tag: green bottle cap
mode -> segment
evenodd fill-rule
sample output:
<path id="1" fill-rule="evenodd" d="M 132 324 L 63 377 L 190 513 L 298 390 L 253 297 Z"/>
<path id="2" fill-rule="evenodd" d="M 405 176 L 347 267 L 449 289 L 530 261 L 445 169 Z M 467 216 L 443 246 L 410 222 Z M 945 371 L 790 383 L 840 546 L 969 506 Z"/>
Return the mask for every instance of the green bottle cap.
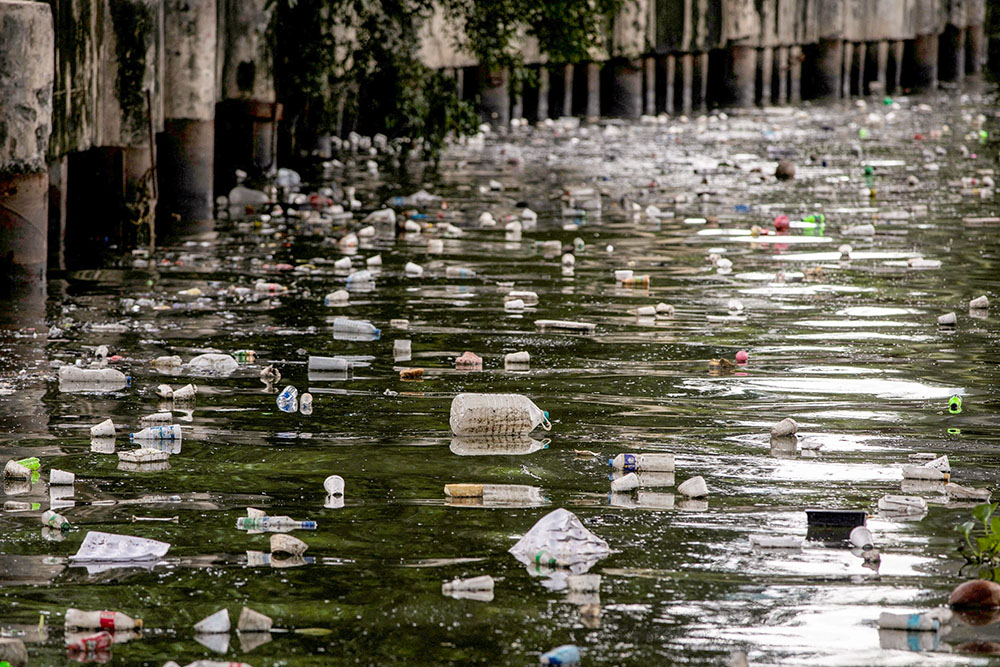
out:
<path id="1" fill-rule="evenodd" d="M 888 96 L 884 98 L 883 103 L 885 105 L 891 105 L 893 102 L 892 98 Z"/>
<path id="2" fill-rule="evenodd" d="M 957 396 L 952 396 L 949 400 L 949 412 L 953 414 L 957 414 L 962 412 L 962 400 L 960 396 L 956 395 Z"/>

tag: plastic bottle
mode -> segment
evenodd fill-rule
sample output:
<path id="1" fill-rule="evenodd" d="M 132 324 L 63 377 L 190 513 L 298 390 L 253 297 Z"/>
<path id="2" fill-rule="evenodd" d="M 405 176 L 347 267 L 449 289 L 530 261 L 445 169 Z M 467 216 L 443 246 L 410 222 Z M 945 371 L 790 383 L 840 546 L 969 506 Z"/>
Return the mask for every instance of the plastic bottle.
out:
<path id="1" fill-rule="evenodd" d="M 476 272 L 474 270 L 464 267 L 449 266 L 446 270 L 446 277 L 451 278 L 472 278 L 476 276 Z"/>
<path id="2" fill-rule="evenodd" d="M 380 336 L 380 330 L 369 322 L 340 317 L 334 320 L 334 331 L 340 333 L 352 333 L 372 335 L 376 337 Z"/>
<path id="3" fill-rule="evenodd" d="M 61 529 L 65 527 L 70 527 L 70 522 L 63 516 L 49 509 L 41 515 L 41 521 L 43 525 L 62 530 Z"/>
<path id="4" fill-rule="evenodd" d="M 621 470 L 627 472 L 635 472 L 639 471 L 650 472 L 673 472 L 675 469 L 674 454 L 659 453 L 637 454 L 623 453 L 609 460 L 609 465 L 616 470 Z"/>
<path id="5" fill-rule="evenodd" d="M 548 412 L 542 411 L 527 397 L 517 394 L 482 394 L 464 393 L 456 396 L 451 404 L 450 417 L 450 425 L 455 435 L 506 435 L 527 434 L 540 425 L 547 431 L 551 428 Z"/>
<path id="6" fill-rule="evenodd" d="M 353 365 L 351 361 L 342 357 L 330 357 L 310 356 L 308 359 L 308 370 L 313 371 L 343 371 L 350 370 Z"/>
<path id="7" fill-rule="evenodd" d="M 313 396 L 307 392 L 302 394 L 300 401 L 299 410 L 302 415 L 311 415 L 313 411 Z"/>
<path id="8" fill-rule="evenodd" d="M 65 626 L 72 628 L 98 628 L 108 630 L 127 630 L 142 628 L 143 623 L 141 619 L 134 619 L 120 612 L 112 611 L 84 611 L 70 607 L 65 614 Z"/>
<path id="9" fill-rule="evenodd" d="M 580 653 L 578 647 L 574 645 L 562 645 L 551 650 L 541 655 L 539 660 L 541 665 L 575 665 L 580 663 Z"/>
<path id="10" fill-rule="evenodd" d="M 108 368 L 96 369 L 91 369 L 79 368 L 75 366 L 64 366 L 59 368 L 59 380 L 63 382 L 74 383 L 122 384 L 127 383 L 127 378 L 124 374 L 117 370 Z"/>
<path id="11" fill-rule="evenodd" d="M 294 386 L 288 385 L 278 394 L 276 401 L 278 407 L 281 411 L 291 413 L 298 411 L 298 391 Z"/>
<path id="12" fill-rule="evenodd" d="M 180 425 L 176 424 L 170 424 L 172 425 L 152 426 L 145 428 L 138 432 L 129 434 L 130 441 L 141 440 L 178 440 L 182 439 L 182 429 Z"/>
<path id="13" fill-rule="evenodd" d="M 269 531 L 288 530 L 298 529 L 307 530 L 315 530 L 317 526 L 316 522 L 311 520 L 298 521 L 294 520 L 287 516 L 264 516 L 262 517 L 241 517 L 237 519 L 236 525 L 237 529 L 244 530 Z"/>

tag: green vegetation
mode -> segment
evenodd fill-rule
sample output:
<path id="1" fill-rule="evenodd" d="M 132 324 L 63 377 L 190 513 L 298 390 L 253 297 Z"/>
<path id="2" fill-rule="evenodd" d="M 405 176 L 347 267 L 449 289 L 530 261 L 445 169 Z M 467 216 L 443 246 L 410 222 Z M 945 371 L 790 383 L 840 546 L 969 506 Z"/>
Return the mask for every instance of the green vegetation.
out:
<path id="1" fill-rule="evenodd" d="M 464 34 L 456 46 L 474 55 L 486 70 L 510 67 L 515 81 L 524 80 L 525 68 L 518 46 L 522 37 L 536 37 L 540 50 L 555 62 L 576 62 L 586 58 L 590 47 L 602 43 L 608 20 L 624 0 L 557 0 L 553 2 L 530 2 L 526 0 L 442 0 L 436 5 L 429 0 L 384 0 L 376 3 L 359 0 L 272 0 L 271 44 L 274 51 L 277 93 L 286 110 L 281 152 L 295 160 L 311 153 L 319 137 L 356 131 L 362 134 L 384 133 L 390 140 L 419 140 L 426 156 L 436 156 L 448 135 L 473 133 L 479 121 L 470 103 L 459 98 L 454 81 L 440 72 L 431 70 L 418 59 L 419 31 L 437 6 Z"/>
<path id="2" fill-rule="evenodd" d="M 995 514 L 999 504 L 987 502 L 974 507 L 971 513 L 973 519 L 958 526 L 957 530 L 963 534 L 964 541 L 959 550 L 968 562 L 980 566 L 978 577 L 996 579 L 1000 571 L 1000 515 Z"/>

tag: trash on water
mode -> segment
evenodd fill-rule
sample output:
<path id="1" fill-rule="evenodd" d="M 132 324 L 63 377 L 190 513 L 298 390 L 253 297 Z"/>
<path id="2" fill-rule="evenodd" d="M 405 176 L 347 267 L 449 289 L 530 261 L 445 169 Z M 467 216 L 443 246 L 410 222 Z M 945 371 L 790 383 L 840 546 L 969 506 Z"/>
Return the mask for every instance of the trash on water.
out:
<path id="1" fill-rule="evenodd" d="M 703 476 L 696 476 L 689 479 L 677 486 L 677 491 L 686 496 L 693 498 L 700 498 L 708 495 L 708 489 Z"/>
<path id="2" fill-rule="evenodd" d="M 187 364 L 190 369 L 201 372 L 222 375 L 230 375 L 238 369 L 239 365 L 235 358 L 227 354 L 215 353 L 205 353 L 192 358 Z"/>
<path id="3" fill-rule="evenodd" d="M 528 485 L 502 484 L 477 484 L 461 483 L 445 485 L 446 502 L 451 506 L 486 507 L 524 507 L 544 505 L 548 502 L 539 488 Z"/>
<path id="4" fill-rule="evenodd" d="M 852 528 L 858 526 L 865 526 L 867 519 L 867 512 L 860 510 L 806 510 L 807 518 L 807 522 L 809 526 L 823 527 L 841 527 Z"/>
<path id="5" fill-rule="evenodd" d="M 613 459 L 609 460 L 609 464 L 613 469 L 627 472 L 673 472 L 675 468 L 674 454 L 656 453 L 638 454 L 624 453 L 618 455 Z"/>
<path id="6" fill-rule="evenodd" d="M 524 310 L 525 306 L 525 301 L 518 299 L 514 299 L 510 300 L 506 300 L 504 303 L 504 307 L 505 311 L 520 311 Z"/>
<path id="7" fill-rule="evenodd" d="M 642 471 L 636 472 L 626 472 L 619 470 L 614 470 L 611 475 L 612 480 L 620 479 L 628 475 L 633 474 L 637 477 L 639 488 L 648 487 L 670 487 L 675 485 L 676 478 L 674 472 L 664 472 L 660 471 L 646 472 Z"/>
<path id="8" fill-rule="evenodd" d="M 943 488 L 948 497 L 958 500 L 972 500 L 985 502 L 990 500 L 991 492 L 989 489 L 968 487 L 948 482 Z"/>
<path id="9" fill-rule="evenodd" d="M 864 550 L 868 550 L 874 548 L 874 543 L 872 534 L 868 528 L 864 526 L 855 526 L 852 530 L 849 536 L 849 540 L 853 546 Z"/>
<path id="10" fill-rule="evenodd" d="M 495 582 L 492 576 L 488 575 L 483 575 L 465 579 L 457 578 L 451 581 L 442 584 L 442 592 L 446 594 L 459 591 L 493 591 Z"/>
<path id="11" fill-rule="evenodd" d="M 272 555 L 276 553 L 281 553 L 288 554 L 292 556 L 300 556 L 308 549 L 308 545 L 303 541 L 293 536 L 283 533 L 273 533 L 270 538 L 270 548 Z"/>
<path id="12" fill-rule="evenodd" d="M 902 614 L 883 612 L 879 615 L 878 624 L 880 629 L 903 630 L 926 632 L 938 631 L 942 625 L 946 625 L 952 618 L 953 612 L 945 606 L 922 613 Z"/>
<path id="13" fill-rule="evenodd" d="M 957 320 L 956 315 L 953 311 L 948 313 L 937 318 L 937 323 L 942 326 L 952 326 L 956 325 Z"/>
<path id="14" fill-rule="evenodd" d="M 344 494 L 345 484 L 344 479 L 338 475 L 329 475 L 324 481 L 324 489 L 328 495 L 341 496 Z"/>
<path id="15" fill-rule="evenodd" d="M 228 633 L 232 627 L 228 610 L 224 608 L 206 617 L 194 625 L 194 629 L 196 633 L 207 634 Z"/>
<path id="16" fill-rule="evenodd" d="M 134 450 L 120 451 L 117 453 L 119 460 L 127 463 L 140 464 L 154 463 L 168 460 L 170 456 L 169 452 L 153 448 L 140 448 Z"/>
<path id="17" fill-rule="evenodd" d="M 987 296 L 983 295 L 979 296 L 969 301 L 969 310 L 983 310 L 988 309 L 989 305 L 989 300 Z"/>
<path id="18" fill-rule="evenodd" d="M 75 475 L 74 473 L 57 469 L 51 469 L 49 473 L 49 484 L 53 486 L 73 485 L 75 482 Z"/>
<path id="19" fill-rule="evenodd" d="M 927 509 L 927 503 L 923 498 L 915 496 L 886 495 L 878 500 L 878 509 L 883 513 L 887 515 L 898 515 L 907 516 L 920 515 L 926 513 Z"/>
<path id="20" fill-rule="evenodd" d="M 244 606 L 241 611 L 237 626 L 238 631 L 243 632 L 271 632 L 273 621 L 270 617 Z"/>
<path id="21" fill-rule="evenodd" d="M 453 399 L 450 410 L 450 425 L 453 433 L 460 436 L 515 435 L 527 434 L 539 426 L 548 431 L 551 427 L 548 413 L 540 409 L 527 397 L 517 394 L 479 394 L 466 393 L 458 395 Z"/>
<path id="22" fill-rule="evenodd" d="M 102 422 L 90 428 L 91 437 L 115 437 L 116 433 L 114 424 L 111 419 L 107 419 Z"/>
<path id="23" fill-rule="evenodd" d="M 348 303 L 350 299 L 350 293 L 346 290 L 341 289 L 327 294 L 324 298 L 324 305 L 328 307 L 334 305 L 340 305 Z"/>
<path id="24" fill-rule="evenodd" d="M 166 384 L 161 384 L 157 386 L 156 391 L 157 396 L 166 399 L 172 399 L 173 395 L 173 388 Z"/>
<path id="25" fill-rule="evenodd" d="M 1000 608 L 1000 583 L 983 579 L 977 579 L 960 583 L 949 595 L 948 604 L 955 609 L 991 609 Z"/>
<path id="26" fill-rule="evenodd" d="M 70 608 L 66 610 L 64 623 L 66 628 L 95 629 L 101 629 L 110 631 L 140 629 L 144 626 L 142 619 L 135 619 L 121 612 L 113 611 L 87 611 L 74 608 Z"/>
<path id="27" fill-rule="evenodd" d="M 299 405 L 299 409 L 300 413 L 307 416 L 312 414 L 313 410 L 313 397 L 311 393 L 305 392 L 300 396 Z"/>
<path id="28" fill-rule="evenodd" d="M 23 640 L 18 638 L 6 637 L 0 637 L 0 662 L 6 662 L 12 667 L 22 667 L 29 664 L 29 659 L 28 652 Z"/>
<path id="29" fill-rule="evenodd" d="M 309 371 L 350 371 L 353 367 L 353 362 L 347 358 L 337 356 L 333 357 L 309 356 L 308 358 L 307 367 Z"/>
<path id="30" fill-rule="evenodd" d="M 952 396 L 949 400 L 949 412 L 953 414 L 957 414 L 962 412 L 962 397 L 955 395 L 957 396 Z"/>
<path id="31" fill-rule="evenodd" d="M 597 324 L 573 321 L 555 320 L 544 320 L 535 320 L 535 327 L 543 330 L 550 329 L 589 333 L 594 333 Z"/>
<path id="32" fill-rule="evenodd" d="M 277 395 L 276 400 L 277 407 L 283 412 L 290 413 L 298 412 L 298 389 L 291 385 L 288 385 Z"/>
<path id="33" fill-rule="evenodd" d="M 771 437 L 783 437 L 792 435 L 797 432 L 798 424 L 792 418 L 786 418 L 775 424 L 771 427 L 770 432 Z"/>
<path id="34" fill-rule="evenodd" d="M 400 380 L 410 381 L 413 380 L 422 380 L 424 373 L 424 368 L 406 368 L 400 369 L 399 374 Z"/>
<path id="35" fill-rule="evenodd" d="M 636 489 L 640 486 L 638 477 L 633 471 L 619 478 L 611 480 L 611 486 L 610 484 L 612 492 L 620 493 Z"/>
<path id="36" fill-rule="evenodd" d="M 159 412 L 140 417 L 139 422 L 141 426 L 158 425 L 169 424 L 173 418 L 172 413 L 168 412 Z"/>
<path id="37" fill-rule="evenodd" d="M 76 554 L 69 556 L 70 560 L 79 561 L 140 561 L 162 558 L 170 548 L 170 544 L 152 539 L 94 531 L 89 531 L 85 537 Z"/>
<path id="38" fill-rule="evenodd" d="M 530 365 L 530 354 L 526 351 L 521 351 L 517 352 L 505 354 L 504 361 L 505 368 L 510 369 L 527 369 Z"/>
<path id="39" fill-rule="evenodd" d="M 157 440 L 182 440 L 182 427 L 177 424 L 171 424 L 169 425 L 150 426 L 134 433 L 130 433 L 129 437 L 130 441 Z"/>
<path id="40" fill-rule="evenodd" d="M 45 512 L 41 515 L 41 521 L 43 525 L 60 530 L 66 527 L 70 527 L 70 523 L 68 519 L 62 515 L 57 513 L 50 509 Z"/>
<path id="41" fill-rule="evenodd" d="M 453 437 L 449 448 L 452 453 L 461 456 L 508 455 L 526 455 L 547 448 L 548 440 L 537 440 L 526 434 L 515 435 L 508 434 L 504 435 L 485 435 L 458 437 Z"/>
<path id="42" fill-rule="evenodd" d="M 4 469 L 4 477 L 10 479 L 20 479 L 29 480 L 32 475 L 32 470 L 12 459 L 7 462 Z"/>
<path id="43" fill-rule="evenodd" d="M 317 522 L 310 520 L 304 520 L 302 521 L 294 520 L 287 516 L 255 516 L 239 517 L 236 522 L 236 528 L 240 530 L 263 532 L 280 532 L 294 530 L 315 530 L 317 527 Z"/>
<path id="44" fill-rule="evenodd" d="M 540 664 L 545 665 L 578 665 L 581 659 L 578 647 L 574 645 L 568 644 L 554 648 L 542 654 L 539 659 Z"/>
<path id="45" fill-rule="evenodd" d="M 380 335 L 380 331 L 377 327 L 366 321 L 354 320 L 347 318 L 339 317 L 334 320 L 333 329 L 335 333 L 352 334 L 358 334 L 364 336 L 369 336 L 374 339 L 378 339 Z"/>
<path id="46" fill-rule="evenodd" d="M 482 369 L 483 361 L 481 357 L 470 351 L 466 351 L 454 360 L 456 368 L 470 369 Z"/>
<path id="47" fill-rule="evenodd" d="M 188 384 L 178 389 L 173 391 L 172 398 L 175 402 L 191 401 L 195 399 L 197 392 L 196 386 L 192 384 Z"/>
<path id="48" fill-rule="evenodd" d="M 772 535 L 754 534 L 749 537 L 750 546 L 764 549 L 801 549 L 803 545 L 803 540 L 801 537 L 782 535 Z"/>
<path id="49" fill-rule="evenodd" d="M 560 507 L 543 517 L 508 551 L 526 565 L 542 564 L 554 567 L 566 567 L 577 573 L 585 572 L 596 561 L 609 555 L 610 550 L 606 542 L 587 529 L 573 513 Z"/>
<path id="50" fill-rule="evenodd" d="M 903 465 L 901 467 L 904 479 L 935 480 L 940 480 L 947 481 L 950 477 L 949 473 L 943 471 L 926 465 L 919 466 L 915 465 Z"/>

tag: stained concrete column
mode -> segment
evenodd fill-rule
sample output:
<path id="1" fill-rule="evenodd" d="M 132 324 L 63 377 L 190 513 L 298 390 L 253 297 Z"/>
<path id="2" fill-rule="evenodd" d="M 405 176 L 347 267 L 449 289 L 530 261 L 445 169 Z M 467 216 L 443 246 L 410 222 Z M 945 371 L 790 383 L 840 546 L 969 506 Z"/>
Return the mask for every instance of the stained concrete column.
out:
<path id="1" fill-rule="evenodd" d="M 772 103 L 772 81 L 774 65 L 774 49 L 771 47 L 764 47 L 761 51 L 760 55 L 761 61 L 761 105 L 766 106 Z"/>
<path id="2" fill-rule="evenodd" d="M 707 101 L 709 62 L 710 58 L 708 52 L 704 52 L 698 55 L 697 63 L 699 90 L 698 103 L 699 109 L 703 110 L 707 109 Z"/>
<path id="3" fill-rule="evenodd" d="M 523 93 L 519 92 L 514 97 L 513 104 L 511 110 L 511 119 L 516 118 L 518 119 L 523 118 L 524 114 Z"/>
<path id="4" fill-rule="evenodd" d="M 221 101 L 216 108 L 216 185 L 227 192 L 235 183 L 234 172 L 238 168 L 254 176 L 274 173 L 277 168 L 275 151 L 278 126 L 283 114 L 282 106 L 277 104 L 273 70 L 273 57 L 268 42 L 268 29 L 272 11 L 267 0 L 219 0 L 219 9 Z"/>
<path id="5" fill-rule="evenodd" d="M 676 58 L 673 54 L 666 56 L 665 67 L 665 112 L 669 114 L 674 114 L 675 98 L 675 85 L 676 63 Z"/>
<path id="6" fill-rule="evenodd" d="M 777 54 L 777 69 L 778 77 L 777 104 L 784 105 L 788 103 L 788 82 L 790 69 L 789 66 L 789 47 L 778 47 Z"/>
<path id="7" fill-rule="evenodd" d="M 644 113 L 648 115 L 655 115 L 656 111 L 656 60 L 650 56 L 643 59 L 644 83 Z"/>
<path id="8" fill-rule="evenodd" d="M 683 114 L 690 114 L 692 110 L 692 92 L 694 72 L 694 58 L 693 54 L 684 54 L 681 56 L 682 74 L 682 101 L 681 110 Z"/>
<path id="9" fill-rule="evenodd" d="M 855 46 L 853 43 L 844 41 L 843 44 L 843 57 L 841 75 L 840 79 L 841 85 L 841 97 L 846 99 L 850 97 L 852 93 L 851 85 L 852 83 L 852 69 L 854 60 Z"/>
<path id="10" fill-rule="evenodd" d="M 479 73 L 480 91 L 480 114 L 484 122 L 488 122 L 501 126 L 508 125 L 510 114 L 510 99 L 508 85 L 509 78 L 507 70 L 490 71 L 484 67 L 480 67 Z"/>
<path id="11" fill-rule="evenodd" d="M 894 72 L 892 84 L 892 91 L 896 92 L 900 90 L 901 86 L 903 65 L 904 51 L 905 43 L 901 40 L 897 40 L 892 43 L 891 48 L 892 57 L 894 64 Z"/>
<path id="12" fill-rule="evenodd" d="M 755 47 L 740 45 L 730 47 L 729 51 L 730 65 L 730 95 L 735 106 L 740 107 L 746 107 L 753 106 L 755 99 L 756 66 L 757 53 Z"/>
<path id="13" fill-rule="evenodd" d="M 883 94 L 888 91 L 887 72 L 889 53 L 889 42 L 885 40 L 877 42 L 876 61 L 876 81 L 880 90 L 878 91 Z"/>
<path id="14" fill-rule="evenodd" d="M 933 90 L 937 88 L 938 78 L 938 62 L 939 40 L 936 34 L 918 35 L 914 41 L 914 59 L 915 63 L 914 82 L 916 88 Z"/>
<path id="15" fill-rule="evenodd" d="M 54 81 L 54 30 L 51 10 L 48 4 L 15 0 L 0 0 L 0 139 L 0 295 L 8 309 L 27 299 L 31 304 L 44 306 L 47 253 L 49 185 L 46 155 L 52 124 L 52 101 Z"/>
<path id="16" fill-rule="evenodd" d="M 564 84 L 563 95 L 562 116 L 573 116 L 573 110 L 574 74 L 574 65 L 568 64 L 564 66 L 564 75 L 563 80 Z"/>
<path id="17" fill-rule="evenodd" d="M 965 64 L 965 74 L 979 74 L 982 68 L 983 58 L 984 30 L 983 25 L 971 25 L 966 28 Z"/>
<path id="18" fill-rule="evenodd" d="M 627 118 L 637 118 L 642 114 L 643 108 L 642 81 L 642 61 L 617 60 L 610 63 L 611 73 L 611 88 L 609 96 L 610 106 L 609 115 Z"/>
<path id="19" fill-rule="evenodd" d="M 164 131 L 158 141 L 159 192 L 160 196 L 157 224 L 158 236 L 210 232 L 213 225 L 214 121 L 216 88 L 217 0 L 164 0 Z"/>
<path id="20" fill-rule="evenodd" d="M 960 82 L 964 77 L 965 69 L 966 28 L 948 25 L 940 37 L 939 46 L 939 78 L 944 81 Z"/>
<path id="21" fill-rule="evenodd" d="M 856 46 L 855 53 L 855 61 L 857 65 L 856 89 L 859 96 L 866 96 L 865 83 L 865 76 L 867 53 L 867 43 L 861 42 Z"/>
<path id="22" fill-rule="evenodd" d="M 818 44 L 815 79 L 815 93 L 817 98 L 838 98 L 841 93 L 841 80 L 843 57 L 843 41 L 835 39 L 821 39 Z"/>
<path id="23" fill-rule="evenodd" d="M 800 46 L 797 45 L 789 47 L 789 104 L 797 104 L 801 102 L 801 86 L 803 55 Z"/>
<path id="24" fill-rule="evenodd" d="M 536 116 L 538 122 L 542 121 L 548 118 L 549 114 L 549 105 L 550 79 L 548 67 L 543 65 L 539 68 L 538 77 L 539 84 L 538 91 L 538 96 Z"/>
<path id="25" fill-rule="evenodd" d="M 587 87 L 586 110 L 586 116 L 589 118 L 598 118 L 601 114 L 601 84 L 600 79 L 601 71 L 601 67 L 599 63 L 591 62 L 586 63 L 586 81 Z"/>

